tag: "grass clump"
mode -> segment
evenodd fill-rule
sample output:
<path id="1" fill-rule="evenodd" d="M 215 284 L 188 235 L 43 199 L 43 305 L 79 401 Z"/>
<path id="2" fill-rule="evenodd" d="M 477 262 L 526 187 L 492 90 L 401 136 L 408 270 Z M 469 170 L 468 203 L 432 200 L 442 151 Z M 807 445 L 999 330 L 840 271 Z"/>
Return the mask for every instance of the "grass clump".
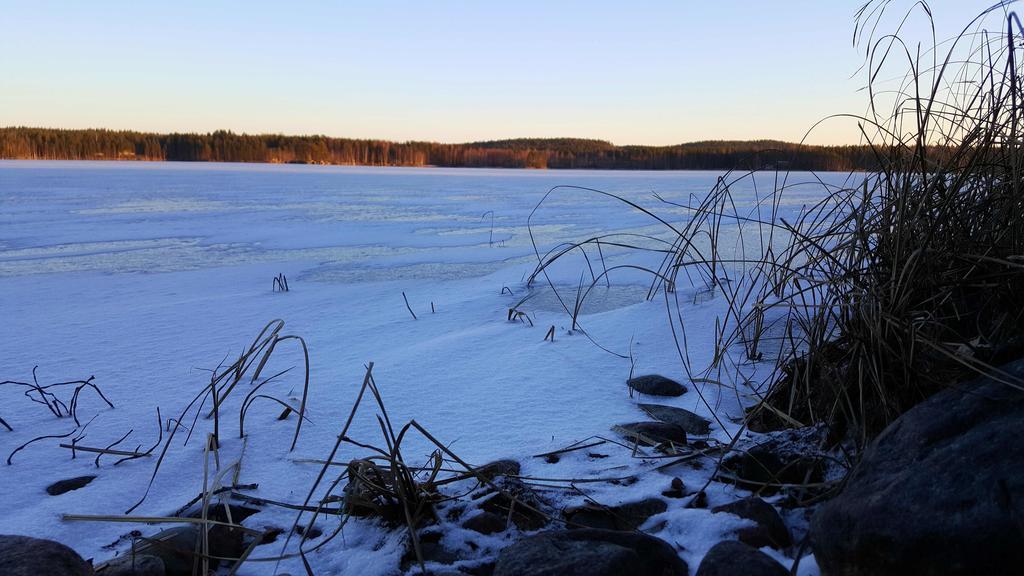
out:
<path id="1" fill-rule="evenodd" d="M 894 35 L 873 36 L 891 2 L 874 0 L 858 12 L 857 40 L 867 46 L 869 112 L 857 120 L 880 168 L 864 177 L 860 187 L 833 194 L 839 217 L 793 234 L 793 246 L 820 275 L 794 274 L 787 282 L 813 287 L 821 298 L 815 308 L 793 306 L 793 322 L 803 327 L 806 349 L 786 362 L 766 403 L 775 409 L 760 411 L 759 425 L 779 424 L 779 411 L 800 422 L 827 421 L 839 432 L 856 432 L 864 441 L 912 406 L 946 386 L 983 374 L 1021 386 L 995 367 L 1024 354 L 1024 192 L 1022 180 L 1021 128 L 1024 124 L 1021 87 L 1022 29 L 1015 13 L 1004 14 L 1002 31 L 989 32 L 981 28 L 987 17 L 1003 10 L 1003 5 L 993 7 L 971 22 L 956 38 L 923 50 Z M 911 71 L 893 86 L 879 85 L 892 66 Z M 917 4 L 908 15 L 932 20 L 927 5 Z"/>
<path id="2" fill-rule="evenodd" d="M 714 383 L 719 394 L 728 389 L 756 400 L 744 424 L 757 431 L 826 422 L 834 440 L 849 438 L 861 445 L 912 406 L 943 388 L 983 374 L 1020 388 L 1024 386 L 996 367 L 1024 354 L 1024 157 L 1022 153 L 1024 28 L 1003 2 L 983 12 L 950 41 L 937 41 L 929 5 L 917 1 L 900 19 L 894 34 L 882 34 L 897 6 L 892 0 L 871 0 L 857 12 L 854 42 L 865 49 L 867 113 L 837 116 L 856 121 L 876 168 L 853 174 L 841 185 L 830 184 L 814 175 L 799 183 L 791 173 L 752 170 L 726 172 L 702 200 L 661 201 L 683 217 L 672 220 L 619 195 L 567 185 L 550 190 L 531 215 L 531 219 L 553 193 L 581 193 L 621 202 L 625 210 L 648 217 L 659 232 L 650 234 L 607 234 L 556 246 L 545 253 L 533 241 L 538 263 L 528 282 L 544 282 L 558 294 L 548 272 L 572 255 L 590 271 L 573 297 L 558 295 L 559 302 L 573 321 L 573 329 L 587 334 L 579 319 L 580 302 L 617 270 L 643 271 L 652 278 L 648 298 L 663 298 L 685 376 L 695 383 Z M 699 366 L 690 357 L 696 343 L 688 337 L 685 304 L 723 298 L 726 308 L 715 325 L 712 359 Z M 818 200 L 787 221 L 783 209 L 793 189 L 808 186 L 821 190 Z M 921 17 L 933 33 L 924 45 L 905 40 L 910 19 Z M 775 362 L 760 383 L 747 379 L 750 364 Z M 697 385 L 702 401 L 714 415 L 718 404 Z M 734 194 L 742 183 L 754 202 Z M 999 27 L 990 32 L 983 27 L 995 21 Z M 605 261 L 610 249 L 615 263 Z"/>

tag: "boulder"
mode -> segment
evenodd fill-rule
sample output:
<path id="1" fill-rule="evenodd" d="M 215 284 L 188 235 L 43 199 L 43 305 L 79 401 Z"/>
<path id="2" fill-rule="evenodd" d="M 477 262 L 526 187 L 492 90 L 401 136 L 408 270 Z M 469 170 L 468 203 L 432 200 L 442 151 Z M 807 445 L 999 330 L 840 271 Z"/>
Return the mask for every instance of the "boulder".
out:
<path id="1" fill-rule="evenodd" d="M 660 375 L 644 375 L 629 379 L 627 382 L 629 388 L 641 394 L 673 397 L 680 396 L 687 392 L 687 388 L 683 385 L 675 381 Z"/>
<path id="2" fill-rule="evenodd" d="M 644 446 L 673 443 L 677 445 L 685 445 L 687 441 L 686 431 L 677 426 L 660 422 L 637 422 L 614 426 L 612 430 L 625 438 L 629 441 Z"/>
<path id="3" fill-rule="evenodd" d="M 706 554 L 698 568 L 696 576 L 789 576 L 789 571 L 774 559 L 759 550 L 741 542 L 733 541 L 724 541 L 717 544 Z"/>
<path id="4" fill-rule="evenodd" d="M 50 495 L 54 496 L 82 488 L 92 482 L 98 476 L 92 475 L 83 476 L 57 481 L 46 488 L 46 492 Z"/>
<path id="5" fill-rule="evenodd" d="M 667 511 L 667 504 L 662 500 L 655 497 L 611 507 L 599 506 L 590 504 L 565 510 L 563 514 L 570 525 L 569 528 L 596 528 L 600 529 L 629 531 L 636 530 L 652 516 Z"/>
<path id="6" fill-rule="evenodd" d="M 0 573 L 4 576 L 90 576 L 94 574 L 91 565 L 84 560 L 72 549 L 54 541 L 15 535 L 0 535 Z"/>
<path id="7" fill-rule="evenodd" d="M 525 538 L 501 551 L 496 564 L 494 576 L 664 576 L 688 576 L 688 566 L 667 542 L 641 533 L 588 529 L 545 532 Z"/>
<path id="8" fill-rule="evenodd" d="M 648 414 L 653 419 L 666 423 L 675 425 L 685 430 L 687 434 L 698 436 L 703 436 L 709 434 L 710 428 L 710 421 L 694 413 L 684 409 L 675 407 L 655 404 L 648 404 L 642 403 L 637 405 Z"/>
<path id="9" fill-rule="evenodd" d="M 1024 573 L 1024 441 L 1024 393 L 1002 383 L 984 378 L 934 395 L 899 417 L 866 448 L 858 465 L 849 476 L 843 492 L 819 508 L 812 519 L 811 530 L 813 550 L 823 574 L 866 575 L 912 574 L 991 575 Z M 1024 376 L 1024 360 L 1001 368 L 1018 379 Z"/>
<path id="10" fill-rule="evenodd" d="M 729 513 L 754 522 L 756 526 L 740 528 L 736 533 L 739 540 L 755 548 L 761 548 L 767 546 L 779 549 L 788 548 L 792 542 L 789 532 L 777 511 L 769 504 L 760 498 L 756 497 L 749 497 L 724 505 L 713 508 L 712 513 Z"/>

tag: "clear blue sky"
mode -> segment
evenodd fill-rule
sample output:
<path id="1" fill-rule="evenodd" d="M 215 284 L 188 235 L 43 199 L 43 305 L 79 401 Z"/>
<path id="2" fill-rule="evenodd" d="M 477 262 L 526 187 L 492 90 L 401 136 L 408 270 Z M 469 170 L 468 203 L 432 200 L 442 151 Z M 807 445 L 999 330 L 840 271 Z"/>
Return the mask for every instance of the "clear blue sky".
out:
<path id="1" fill-rule="evenodd" d="M 367 1 L 363 2 L 89 1 L 0 0 L 0 124 L 74 128 L 93 127 L 155 131 L 207 131 L 222 128 L 242 132 L 320 133 L 335 136 L 454 142 L 523 136 L 604 138 L 619 144 L 668 144 L 705 139 L 801 138 L 811 124 L 830 113 L 864 111 L 863 75 L 851 78 L 864 57 L 852 47 L 853 15 L 863 0 L 611 2 L 592 1 Z M 969 0 L 932 1 L 941 34 L 958 28 L 991 3 Z M 825 143 L 854 142 L 857 136 L 849 122 L 828 122 L 810 140 Z"/>

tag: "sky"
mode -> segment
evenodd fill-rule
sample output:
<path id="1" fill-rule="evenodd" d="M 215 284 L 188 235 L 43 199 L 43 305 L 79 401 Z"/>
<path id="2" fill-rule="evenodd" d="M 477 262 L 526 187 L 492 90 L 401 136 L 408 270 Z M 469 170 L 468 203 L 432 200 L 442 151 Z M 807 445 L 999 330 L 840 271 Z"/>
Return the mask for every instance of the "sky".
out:
<path id="1" fill-rule="evenodd" d="M 0 126 L 128 129 L 161 132 L 204 132 L 221 129 L 250 133 L 323 134 L 340 137 L 458 142 L 517 137 L 573 137 L 606 139 L 618 144 L 664 145 L 710 139 L 777 139 L 800 142 L 812 125 L 830 115 L 865 111 L 863 51 L 852 44 L 855 12 L 865 0 L 709 1 L 391 1 L 337 2 L 188 1 L 160 2 L 0 0 Z M 994 0 L 936 0 L 931 3 L 940 37 L 951 36 Z M 834 119 L 818 126 L 807 138 L 810 143 L 837 144 L 857 142 L 855 122 Z M 910 4 L 897 2 L 890 14 Z"/>

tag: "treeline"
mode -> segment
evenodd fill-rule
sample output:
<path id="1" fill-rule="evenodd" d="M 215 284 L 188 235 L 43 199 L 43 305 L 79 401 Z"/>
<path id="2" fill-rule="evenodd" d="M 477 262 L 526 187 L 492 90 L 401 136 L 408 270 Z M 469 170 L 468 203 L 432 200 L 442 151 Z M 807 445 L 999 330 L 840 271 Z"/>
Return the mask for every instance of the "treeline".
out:
<path id="1" fill-rule="evenodd" d="M 74 130 L 11 127 L 0 129 L 0 159 L 101 160 L 197 161 L 289 163 L 385 166 L 419 166 L 584 169 L 711 170 L 746 169 L 839 170 L 871 169 L 874 164 L 870 151 L 864 146 L 808 146 L 769 140 L 749 141 L 709 141 L 667 146 L 618 146 L 603 140 L 562 138 L 548 139 L 519 139 L 453 144 L 337 138 L 321 136 L 250 135 L 221 131 L 204 134 L 186 133 L 162 134 L 91 129 Z"/>

